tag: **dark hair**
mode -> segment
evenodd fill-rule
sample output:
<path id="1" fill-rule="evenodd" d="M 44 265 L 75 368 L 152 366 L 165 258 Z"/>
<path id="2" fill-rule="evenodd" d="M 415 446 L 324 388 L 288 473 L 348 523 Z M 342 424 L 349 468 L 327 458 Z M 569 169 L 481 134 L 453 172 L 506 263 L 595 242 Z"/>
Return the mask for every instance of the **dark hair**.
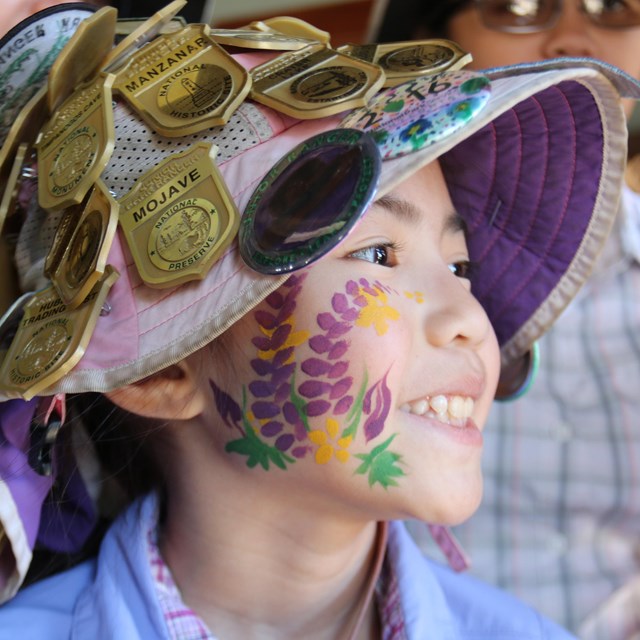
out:
<path id="1" fill-rule="evenodd" d="M 389 0 L 376 37 L 373 39 L 378 42 L 391 42 L 415 39 L 416 28 L 421 27 L 429 37 L 446 37 L 448 20 L 456 13 L 469 4 L 472 0 Z"/>

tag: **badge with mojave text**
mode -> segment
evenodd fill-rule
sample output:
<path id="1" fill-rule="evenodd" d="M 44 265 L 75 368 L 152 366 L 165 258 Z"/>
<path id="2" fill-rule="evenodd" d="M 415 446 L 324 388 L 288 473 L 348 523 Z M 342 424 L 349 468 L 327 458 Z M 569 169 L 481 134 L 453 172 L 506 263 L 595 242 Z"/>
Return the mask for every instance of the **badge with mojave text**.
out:
<path id="1" fill-rule="evenodd" d="M 242 102 L 250 89 L 251 79 L 247 71 L 210 37 L 208 25 L 200 24 L 188 26 L 174 33 L 162 35 L 147 44 L 134 54 L 129 62 L 118 71 L 114 87 L 153 129 L 165 136 L 182 136 L 195 133 L 211 127 L 224 124 Z"/>
<path id="2" fill-rule="evenodd" d="M 185 152 L 174 154 L 139 178 L 133 188 L 120 202 L 120 223 L 141 278 L 148 286 L 160 288 L 171 287 L 195 279 L 202 279 L 232 241 L 238 230 L 240 215 L 215 164 L 217 146 L 198 142 Z"/>

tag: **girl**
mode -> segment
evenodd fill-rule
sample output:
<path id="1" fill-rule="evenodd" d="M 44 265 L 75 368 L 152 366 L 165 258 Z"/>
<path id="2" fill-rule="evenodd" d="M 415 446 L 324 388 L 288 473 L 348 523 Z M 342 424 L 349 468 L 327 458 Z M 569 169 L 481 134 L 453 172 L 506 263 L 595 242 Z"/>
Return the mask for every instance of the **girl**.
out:
<path id="1" fill-rule="evenodd" d="M 622 75 L 577 64 L 561 70 L 542 65 L 525 73 L 509 69 L 501 77 L 458 71 L 408 82 L 331 116 L 297 119 L 260 104 L 268 100 L 257 90 L 236 107 L 227 124 L 179 136 L 159 136 L 147 122 L 151 115 L 122 91 L 112 105 L 116 149 L 77 205 L 65 202 L 74 189 L 65 155 L 85 131 L 71 132 L 49 159 L 44 148 L 56 135 L 45 122 L 38 155 L 39 198 L 65 200 L 46 214 L 32 201 L 19 233 L 16 252 L 21 281 L 53 282 L 10 310 L 4 321 L 21 315 L 2 365 L 4 451 L 12 456 L 2 475 L 7 597 L 22 579 L 36 536 L 41 546 L 69 548 L 86 530 L 100 490 L 121 480 L 130 500 L 104 536 L 97 556 L 24 589 L 0 609 L 0 637 L 103 638 L 563 638 L 565 633 L 514 599 L 422 558 L 397 519 L 416 518 L 440 525 L 456 524 L 470 515 L 480 502 L 482 429 L 496 389 L 501 362 L 510 372 L 581 286 L 612 222 L 624 158 L 624 120 L 617 90 L 638 91 Z M 182 110 L 193 95 L 204 112 L 207 68 L 192 76 L 190 68 L 166 77 L 161 101 L 180 77 Z M 93 436 L 105 484 L 88 479 L 87 443 L 77 443 L 81 426 Z M 73 126 L 73 95 L 50 120 Z M 338 93 L 336 67 L 322 72 L 322 91 Z M 228 61 L 255 68 L 257 54 L 240 54 Z M 109 238 L 109 215 L 118 209 L 120 229 Z M 309 74 L 296 81 L 309 95 L 314 81 Z M 339 78 L 360 78 L 345 62 Z M 262 67 L 253 80 L 272 77 Z"/>

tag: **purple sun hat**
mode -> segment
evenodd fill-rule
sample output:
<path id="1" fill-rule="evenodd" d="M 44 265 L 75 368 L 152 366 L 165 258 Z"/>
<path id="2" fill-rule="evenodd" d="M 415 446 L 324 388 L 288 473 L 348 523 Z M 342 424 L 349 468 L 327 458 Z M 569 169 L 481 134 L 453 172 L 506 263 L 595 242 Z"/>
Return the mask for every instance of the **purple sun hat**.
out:
<path id="1" fill-rule="evenodd" d="M 105 69 L 85 87 L 102 111 L 81 124 L 48 156 L 49 141 L 57 138 L 56 113 L 42 125 L 38 161 L 29 169 L 39 177 L 38 189 L 24 190 L 20 215 L 12 214 L 3 235 L 11 237 L 18 290 L 34 294 L 1 320 L 0 396 L 3 416 L 19 398 L 110 390 L 132 383 L 175 363 L 210 342 L 286 281 L 291 271 L 326 253 L 350 231 L 373 198 L 382 196 L 427 163 L 440 160 L 453 203 L 468 225 L 470 258 L 479 264 L 471 284 L 499 336 L 503 363 L 520 358 L 553 322 L 585 282 L 615 218 L 626 155 L 626 124 L 619 96 L 640 97 L 637 82 L 607 65 L 576 60 L 554 61 L 487 72 L 450 71 L 383 90 L 377 78 L 357 95 L 358 72 L 325 72 L 317 83 L 296 83 L 308 107 L 346 87 L 353 102 L 322 117 L 294 116 L 272 97 L 247 86 L 219 124 L 206 121 L 208 111 L 226 85 L 208 66 L 202 77 L 182 68 L 172 71 L 156 101 L 164 106 L 151 117 L 144 93 L 153 76 L 127 66 L 126 55 L 117 69 Z M 264 207 L 264 193 L 282 206 L 280 185 L 295 185 L 301 169 L 313 169 L 301 182 L 302 190 L 314 180 L 327 188 L 333 175 L 325 170 L 345 159 L 343 178 L 331 187 L 337 215 L 333 218 L 309 198 L 307 215 L 295 227 L 265 243 L 265 211 L 275 219 L 279 206 Z M 265 66 L 299 54 L 252 50 L 238 53 L 236 48 L 225 64 L 236 67 L 230 85 L 250 72 L 255 86 L 271 77 Z M 187 114 L 188 101 L 206 123 L 182 133 L 163 120 L 165 111 Z M 19 569 L 14 586 L 24 577 L 25 551 L 34 540 L 23 525 L 23 537 L 10 539 Z M 0 519 L 6 531 L 16 531 L 15 518 L 26 520 L 20 498 L 12 514 Z M 111 143 L 98 150 L 86 132 L 102 128 Z M 86 170 L 91 189 L 68 197 Z M 14 290 L 17 284 L 9 271 L 2 273 L 4 290 Z M 180 195 L 192 181 L 202 190 L 187 198 Z M 59 110 L 73 115 L 75 94 Z M 26 408 L 20 424 L 27 431 L 33 422 Z M 208 43 L 209 33 L 200 24 L 197 38 Z M 218 249 L 207 249 L 216 233 L 222 239 Z M 335 55 L 313 44 L 313 55 Z M 193 276 L 189 269 L 206 261 L 207 265 Z M 40 197 L 44 184 L 49 190 L 44 208 Z M 211 180 L 218 186 L 214 196 L 208 193 Z"/>

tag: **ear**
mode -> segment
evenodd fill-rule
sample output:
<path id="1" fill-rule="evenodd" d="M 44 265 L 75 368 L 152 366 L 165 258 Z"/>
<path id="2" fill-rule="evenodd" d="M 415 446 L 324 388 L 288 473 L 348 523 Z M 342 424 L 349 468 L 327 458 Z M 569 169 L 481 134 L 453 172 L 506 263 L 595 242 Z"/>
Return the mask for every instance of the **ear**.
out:
<path id="1" fill-rule="evenodd" d="M 108 399 L 121 408 L 131 413 L 145 417 L 166 420 L 188 420 L 202 413 L 207 405 L 207 396 L 189 360 L 184 360 L 148 377 L 105 394 Z"/>

